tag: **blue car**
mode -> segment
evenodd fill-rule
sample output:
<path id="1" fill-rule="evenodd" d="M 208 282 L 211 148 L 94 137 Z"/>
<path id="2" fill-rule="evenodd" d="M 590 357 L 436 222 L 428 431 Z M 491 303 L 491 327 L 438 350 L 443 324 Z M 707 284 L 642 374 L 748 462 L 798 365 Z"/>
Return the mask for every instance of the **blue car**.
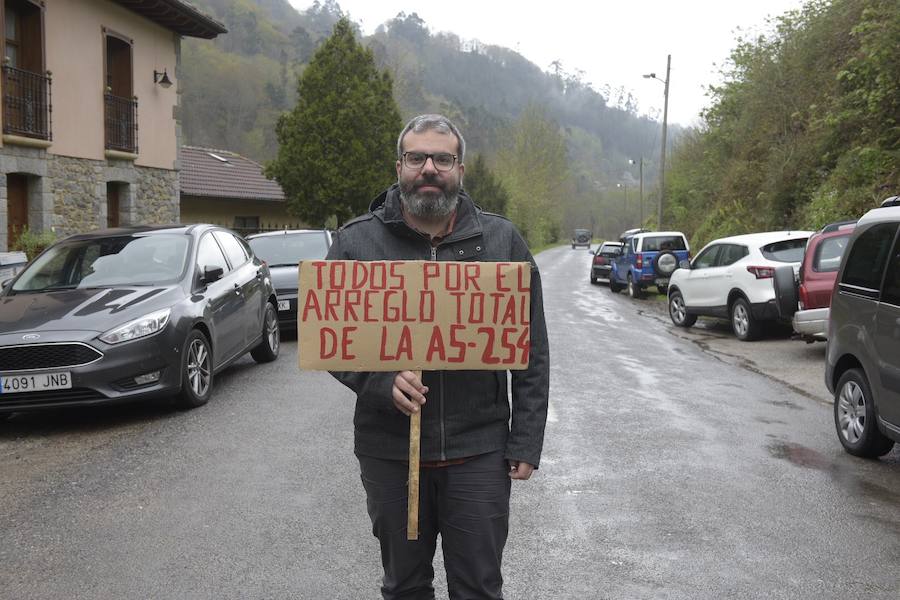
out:
<path id="1" fill-rule="evenodd" d="M 671 231 L 667 232 L 628 231 L 624 233 L 620 240 L 622 244 L 622 254 L 615 258 L 609 276 L 610 288 L 613 293 L 627 287 L 629 296 L 636 298 L 642 297 L 646 288 L 650 286 L 656 286 L 660 294 L 665 294 L 668 288 L 669 278 L 682 262 L 690 259 L 690 248 L 684 233 Z"/>

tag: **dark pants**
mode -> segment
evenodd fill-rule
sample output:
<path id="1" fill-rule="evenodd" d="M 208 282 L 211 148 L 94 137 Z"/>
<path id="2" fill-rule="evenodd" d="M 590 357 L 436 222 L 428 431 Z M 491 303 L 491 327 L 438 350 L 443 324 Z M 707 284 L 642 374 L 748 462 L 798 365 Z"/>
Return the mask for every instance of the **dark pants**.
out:
<path id="1" fill-rule="evenodd" d="M 471 458 L 462 464 L 436 468 L 422 468 L 420 475 L 419 540 L 407 541 L 408 465 L 404 462 L 359 456 L 362 481 L 366 491 L 368 512 L 373 524 L 373 533 L 380 541 L 384 574 L 382 594 L 385 599 L 431 600 L 435 598 L 432 583 L 434 572 L 432 565 L 438 533 L 441 537 L 450 600 L 502 600 L 501 560 L 508 532 L 510 488 L 507 463 L 501 451 Z"/>

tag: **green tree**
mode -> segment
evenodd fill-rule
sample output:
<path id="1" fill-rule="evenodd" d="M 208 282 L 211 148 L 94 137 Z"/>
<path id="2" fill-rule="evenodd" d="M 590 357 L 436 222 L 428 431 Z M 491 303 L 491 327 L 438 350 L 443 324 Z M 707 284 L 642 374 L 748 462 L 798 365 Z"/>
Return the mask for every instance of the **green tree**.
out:
<path id="1" fill-rule="evenodd" d="M 508 214 L 530 245 L 538 246 L 558 240 L 561 220 L 561 209 L 572 189 L 565 139 L 557 123 L 547 116 L 543 107 L 532 105 L 527 107 L 509 132 L 504 150 L 500 154 L 498 168 L 503 182 L 510 194 Z"/>
<path id="2" fill-rule="evenodd" d="M 276 179 L 286 193 L 288 211 L 313 225 L 322 226 L 333 216 L 339 225 L 354 215 L 364 212 L 371 198 L 395 179 L 394 162 L 394 145 L 402 124 L 392 93 L 391 76 L 376 69 L 371 51 L 358 44 L 349 20 L 342 17 L 335 26 L 333 33 L 316 53 L 298 81 L 298 100 L 294 109 L 279 118 L 275 131 L 280 145 L 277 157 L 266 166 L 266 176 Z"/>
<path id="3" fill-rule="evenodd" d="M 471 162 L 466 163 L 464 182 L 464 188 L 477 204 L 487 211 L 499 214 L 505 214 L 509 198 L 509 194 L 500 181 L 488 167 L 482 154 L 474 156 Z"/>

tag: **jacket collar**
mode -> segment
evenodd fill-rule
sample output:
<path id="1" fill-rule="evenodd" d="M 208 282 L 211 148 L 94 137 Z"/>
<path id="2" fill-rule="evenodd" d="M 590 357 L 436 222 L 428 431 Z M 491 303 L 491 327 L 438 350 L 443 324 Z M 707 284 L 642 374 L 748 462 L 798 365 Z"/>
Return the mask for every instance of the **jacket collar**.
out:
<path id="1" fill-rule="evenodd" d="M 402 215 L 399 185 L 395 183 L 373 200 L 369 207 L 372 214 L 391 228 L 400 229 L 415 235 L 420 235 L 408 226 Z M 465 191 L 460 190 L 456 218 L 452 232 L 442 242 L 451 242 L 483 234 L 479 216 L 479 210 Z"/>

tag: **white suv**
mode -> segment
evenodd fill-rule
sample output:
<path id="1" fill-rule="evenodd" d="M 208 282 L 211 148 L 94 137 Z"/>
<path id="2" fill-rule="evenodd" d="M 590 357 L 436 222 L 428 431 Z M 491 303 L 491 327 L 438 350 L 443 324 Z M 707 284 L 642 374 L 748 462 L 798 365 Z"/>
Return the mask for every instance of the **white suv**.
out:
<path id="1" fill-rule="evenodd" d="M 671 277 L 668 293 L 669 315 L 676 326 L 691 327 L 699 316 L 710 316 L 730 319 L 734 333 L 741 340 L 753 340 L 760 336 L 763 321 L 773 321 L 779 318 L 773 282 L 776 267 L 792 265 L 796 274 L 803 256 L 806 243 L 812 231 L 780 231 L 735 236 L 716 240 L 705 246 L 688 267 L 676 270 Z"/>

